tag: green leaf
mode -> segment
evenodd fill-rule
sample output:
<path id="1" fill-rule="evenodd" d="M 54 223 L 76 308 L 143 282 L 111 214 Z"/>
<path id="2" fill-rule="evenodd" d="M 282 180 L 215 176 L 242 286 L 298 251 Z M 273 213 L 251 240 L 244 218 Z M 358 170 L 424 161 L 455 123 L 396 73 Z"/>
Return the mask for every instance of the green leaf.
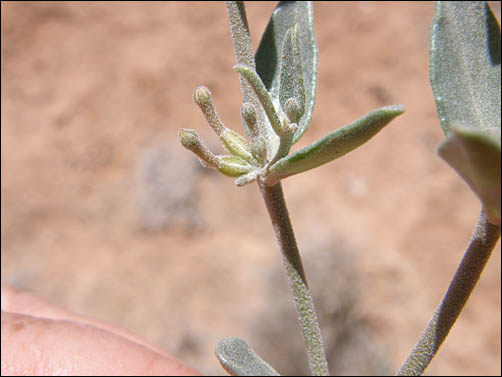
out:
<path id="1" fill-rule="evenodd" d="M 442 129 L 447 134 L 450 128 L 451 122 L 461 122 L 479 129 L 500 128 L 501 118 L 501 46 L 500 27 L 495 17 L 486 2 L 478 1 L 440 1 L 436 3 L 435 14 L 432 25 L 430 43 L 430 80 L 436 103 Z"/>
<path id="2" fill-rule="evenodd" d="M 501 221 L 501 152 L 500 129 L 492 129 L 494 136 L 484 130 L 450 125 L 450 132 L 448 136 L 441 144 L 438 151 L 441 157 L 447 161 L 459 174 L 476 194 L 482 203 L 487 220 L 492 223 L 500 225 Z"/>
<path id="3" fill-rule="evenodd" d="M 454 2 L 437 2 L 431 33 L 430 56 L 430 78 L 441 126 L 447 137 L 439 147 L 439 153 L 462 177 L 481 200 L 485 214 L 490 222 L 500 225 L 500 181 L 501 149 L 500 144 L 501 110 L 501 44 L 500 27 L 487 2 L 474 1 Z M 491 137 L 493 133 L 498 134 L 495 138 Z"/>
<path id="4" fill-rule="evenodd" d="M 272 15 L 261 41 L 256 54 L 256 69 L 267 89 L 271 93 L 274 103 L 279 103 L 279 93 L 283 42 L 289 29 L 297 23 L 298 33 L 298 41 L 300 49 L 301 66 L 303 71 L 303 79 L 305 90 L 305 112 L 299 123 L 299 127 L 294 136 L 294 142 L 298 141 L 310 124 L 314 107 L 317 83 L 317 74 L 318 52 L 314 36 L 312 1 L 280 1 Z"/>
<path id="5" fill-rule="evenodd" d="M 400 105 L 394 105 L 381 108 L 373 111 L 355 121 L 350 124 L 336 130 L 311 145 L 299 150 L 294 153 L 279 160 L 270 168 L 269 173 L 265 180 L 268 185 L 273 185 L 283 178 L 306 171 L 324 164 L 342 156 L 363 144 L 370 139 L 394 118 L 404 112 L 404 106 Z"/>
<path id="6" fill-rule="evenodd" d="M 291 112 L 287 109 L 292 106 L 285 104 L 293 99 L 296 100 L 296 107 L 294 112 L 295 119 L 290 119 L 290 122 L 298 124 L 305 111 L 305 89 L 303 79 L 303 72 L 301 64 L 301 58 L 298 40 L 298 28 L 297 25 L 287 31 L 283 44 L 282 53 L 282 60 L 280 76 L 279 99 L 282 108 L 286 113 Z"/>
<path id="7" fill-rule="evenodd" d="M 216 351 L 216 355 L 222 366 L 229 374 L 237 376 L 279 376 L 279 374 L 267 363 L 259 357 L 245 340 L 238 338 L 228 338 L 219 342 Z"/>

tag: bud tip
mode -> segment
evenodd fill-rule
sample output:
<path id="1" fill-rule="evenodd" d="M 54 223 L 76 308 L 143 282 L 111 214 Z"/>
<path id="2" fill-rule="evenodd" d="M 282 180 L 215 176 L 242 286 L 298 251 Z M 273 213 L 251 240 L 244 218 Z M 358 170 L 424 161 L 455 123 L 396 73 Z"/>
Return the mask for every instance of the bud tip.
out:
<path id="1" fill-rule="evenodd" d="M 211 93 L 207 87 L 203 86 L 199 86 L 194 90 L 193 97 L 195 102 L 200 106 L 208 104 L 211 100 Z"/>

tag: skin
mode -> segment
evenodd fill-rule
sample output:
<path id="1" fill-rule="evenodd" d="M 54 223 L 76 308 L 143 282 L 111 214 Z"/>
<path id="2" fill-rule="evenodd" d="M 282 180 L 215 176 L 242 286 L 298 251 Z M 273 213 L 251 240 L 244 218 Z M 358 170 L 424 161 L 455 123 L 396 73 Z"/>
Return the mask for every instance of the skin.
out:
<path id="1" fill-rule="evenodd" d="M 2 283 L 1 292 L 1 375 L 179 375 L 201 375 L 201 373 L 185 365 L 168 352 L 124 330 L 85 318 L 52 306 L 34 295 L 19 291 Z"/>

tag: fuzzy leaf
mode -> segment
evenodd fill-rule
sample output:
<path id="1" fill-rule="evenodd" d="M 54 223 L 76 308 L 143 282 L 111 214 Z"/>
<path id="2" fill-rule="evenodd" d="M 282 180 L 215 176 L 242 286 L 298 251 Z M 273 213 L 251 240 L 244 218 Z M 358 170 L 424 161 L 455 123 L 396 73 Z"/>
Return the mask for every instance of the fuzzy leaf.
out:
<path id="1" fill-rule="evenodd" d="M 305 112 L 299 123 L 299 127 L 294 136 L 294 142 L 298 141 L 310 124 L 314 107 L 317 83 L 317 73 L 318 51 L 314 36 L 312 1 L 280 1 L 272 15 L 261 41 L 256 54 L 256 69 L 267 89 L 271 93 L 274 103 L 279 103 L 279 93 L 283 42 L 289 29 L 297 23 L 298 33 L 298 38 L 305 91 Z"/>
<path id="2" fill-rule="evenodd" d="M 298 40 L 298 28 L 297 25 L 287 31 L 283 44 L 282 53 L 282 60 L 280 76 L 279 99 L 282 109 L 288 113 L 286 103 L 292 99 L 296 100 L 295 119 L 290 119 L 290 122 L 298 124 L 305 111 L 305 89 L 303 79 L 303 72 L 301 64 L 301 57 Z"/>
<path id="3" fill-rule="evenodd" d="M 442 128 L 446 135 L 450 128 L 451 122 L 461 122 L 479 129 L 500 128 L 501 118 L 501 91 L 500 87 L 501 67 L 501 46 L 500 27 L 488 4 L 482 1 L 440 1 L 436 3 L 434 20 L 432 24 L 430 46 L 430 79 Z"/>
<path id="4" fill-rule="evenodd" d="M 394 118 L 404 112 L 404 106 L 400 105 L 394 105 L 381 108 L 373 111 L 355 121 L 350 124 L 336 130 L 311 145 L 301 149 L 292 154 L 281 159 L 274 164 L 270 169 L 269 174 L 266 178 L 266 183 L 271 186 L 284 178 L 317 167 L 342 156 L 363 144 L 370 139 Z"/>
<path id="5" fill-rule="evenodd" d="M 492 129 L 495 136 L 491 135 L 484 130 L 479 130 L 474 128 L 460 127 L 454 125 L 450 125 L 450 132 L 448 136 L 441 144 L 438 151 L 441 157 L 447 161 L 459 174 L 476 194 L 482 203 L 487 219 L 492 223 L 501 225 L 501 152 L 500 129 Z"/>
<path id="6" fill-rule="evenodd" d="M 216 351 L 216 355 L 222 366 L 230 375 L 239 376 L 279 376 L 279 374 L 267 363 L 259 357 L 245 340 L 238 338 L 228 338 L 219 342 Z"/>

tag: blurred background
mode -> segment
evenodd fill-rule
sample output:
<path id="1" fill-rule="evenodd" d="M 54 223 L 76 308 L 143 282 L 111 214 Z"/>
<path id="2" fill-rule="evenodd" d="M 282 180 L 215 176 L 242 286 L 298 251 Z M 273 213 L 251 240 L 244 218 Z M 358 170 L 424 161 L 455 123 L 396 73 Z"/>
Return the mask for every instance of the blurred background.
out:
<path id="1" fill-rule="evenodd" d="M 66 309 L 128 329 L 169 350 L 186 363 L 209 375 L 224 374 L 213 353 L 217 340 L 237 335 L 249 341 L 258 353 L 282 374 L 308 374 L 303 345 L 278 247 L 256 184 L 238 188 L 232 180 L 204 167 L 176 141 L 179 128 L 194 128 L 213 152 L 222 152 L 220 144 L 192 99 L 192 90 L 200 84 L 211 89 L 217 111 L 227 126 L 242 133 L 239 116 L 241 96 L 224 2 L 87 3 L 83 2 L 1 2 L 1 280 L 36 294 Z M 414 345 L 444 293 L 468 243 L 480 211 L 479 201 L 452 169 L 435 154 L 442 136 L 428 79 L 428 34 L 433 12 L 433 2 L 319 2 L 313 7 L 319 54 L 317 102 L 311 127 L 293 150 L 304 146 L 375 108 L 396 103 L 405 104 L 406 111 L 363 147 L 332 163 L 282 182 L 319 315 L 333 375 L 393 375 Z M 501 375 L 500 349 L 501 295 L 499 243 L 461 317 L 427 371 L 427 375 Z M 255 49 L 276 3 L 254 1 L 246 6 Z M 500 2 L 495 12 L 500 20 Z"/>

